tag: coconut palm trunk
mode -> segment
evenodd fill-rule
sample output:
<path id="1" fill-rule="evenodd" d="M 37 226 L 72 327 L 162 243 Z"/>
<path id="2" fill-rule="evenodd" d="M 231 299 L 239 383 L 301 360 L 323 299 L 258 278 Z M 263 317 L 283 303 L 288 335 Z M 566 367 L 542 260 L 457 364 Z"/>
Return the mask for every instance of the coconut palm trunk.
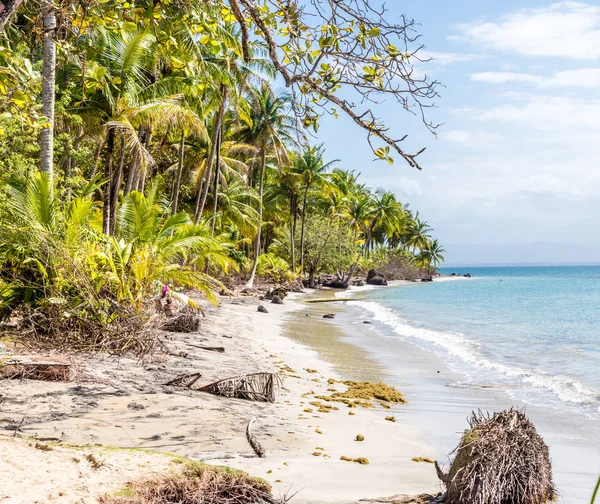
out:
<path id="1" fill-rule="evenodd" d="M 302 217 L 301 224 L 300 257 L 300 263 L 302 271 L 304 271 L 304 248 L 305 234 L 305 230 L 307 211 L 307 198 L 310 185 L 307 185 L 304 192 L 303 203 Z"/>
<path id="2" fill-rule="evenodd" d="M 41 147 L 41 156 L 40 171 L 47 174 L 52 178 L 53 170 L 53 140 L 54 120 L 55 98 L 55 83 L 56 51 L 54 39 L 54 35 L 56 27 L 56 18 L 54 14 L 54 6 L 52 0 L 42 0 L 43 27 L 43 51 L 42 74 L 42 115 L 47 119 L 48 123 L 41 131 L 40 141 Z"/>
<path id="3" fill-rule="evenodd" d="M 216 156 L 215 177 L 214 186 L 213 207 L 213 211 L 211 227 L 211 236 L 213 236 L 215 231 L 217 213 L 218 203 L 219 184 L 220 172 L 221 155 L 220 155 L 222 139 L 222 131 L 219 131 L 217 142 Z"/>
<path id="4" fill-rule="evenodd" d="M 182 129 L 180 144 L 178 167 L 173 191 L 172 214 L 173 215 L 177 214 L 178 202 L 179 197 L 183 168 L 184 159 L 185 141 L 185 133 Z"/>
<path id="5" fill-rule="evenodd" d="M 122 183 L 126 151 L 125 146 L 125 138 L 123 134 L 121 134 L 121 154 L 118 168 L 114 178 L 110 192 L 110 211 L 109 234 L 114 235 L 119 194 L 120 188 Z"/>
<path id="6" fill-rule="evenodd" d="M 246 288 L 252 288 L 253 286 L 260 254 L 261 242 L 261 233 L 263 213 L 263 200 L 264 176 L 266 165 L 266 152 L 267 148 L 266 143 L 264 141 L 261 150 L 261 161 L 259 179 L 259 207 L 258 211 L 259 217 L 259 223 L 255 240 L 255 255 L 250 277 L 246 284 Z"/>
<path id="7" fill-rule="evenodd" d="M 213 166 L 216 154 L 217 143 L 217 139 L 222 126 L 227 100 L 227 89 L 223 84 L 221 87 L 221 92 L 222 100 L 216 116 L 211 141 L 211 148 L 209 154 L 204 182 L 199 191 L 196 203 L 194 223 L 198 224 L 205 207 L 208 191 L 211 184 Z"/>
<path id="8" fill-rule="evenodd" d="M 292 271 L 295 272 L 296 270 L 295 245 L 295 235 L 297 223 L 296 195 L 292 194 L 290 197 L 290 210 L 292 214 L 292 226 L 290 240 L 291 253 Z"/>
<path id="9" fill-rule="evenodd" d="M 106 235 L 110 233 L 110 219 L 111 197 L 111 183 L 113 174 L 112 165 L 112 161 L 114 146 L 114 130 L 112 129 L 108 131 L 107 142 L 106 169 L 106 175 L 108 179 L 105 185 L 103 201 L 103 231 Z"/>

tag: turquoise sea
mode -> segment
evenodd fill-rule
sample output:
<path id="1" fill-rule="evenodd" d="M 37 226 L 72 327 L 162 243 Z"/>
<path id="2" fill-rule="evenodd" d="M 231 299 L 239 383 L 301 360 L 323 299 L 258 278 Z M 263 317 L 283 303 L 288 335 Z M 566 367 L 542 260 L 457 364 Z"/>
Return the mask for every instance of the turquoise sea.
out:
<path id="1" fill-rule="evenodd" d="M 464 374 L 464 386 L 500 388 L 512 397 L 527 404 L 566 408 L 600 422 L 600 266 L 570 266 L 566 267 L 490 267 L 443 269 L 443 273 L 470 273 L 473 278 L 445 278 L 432 283 L 406 284 L 386 289 L 375 289 L 362 294 L 368 299 L 353 303 L 373 313 L 374 319 L 386 325 L 396 336 L 440 355 L 454 370 Z"/>
<path id="2" fill-rule="evenodd" d="M 475 410 L 494 411 L 511 407 L 524 409 L 550 447 L 561 504 L 587 504 L 600 471 L 600 266 L 566 266 L 562 267 L 475 267 L 442 269 L 443 273 L 471 274 L 473 278 L 443 277 L 431 283 L 398 282 L 388 287 L 368 287 L 351 290 L 353 301 L 344 304 L 350 312 L 340 322 L 349 335 L 349 341 L 365 350 L 387 370 L 386 380 L 407 392 L 409 403 L 397 412 L 403 420 L 417 425 L 442 455 L 449 454 L 456 445 L 470 413 Z"/>

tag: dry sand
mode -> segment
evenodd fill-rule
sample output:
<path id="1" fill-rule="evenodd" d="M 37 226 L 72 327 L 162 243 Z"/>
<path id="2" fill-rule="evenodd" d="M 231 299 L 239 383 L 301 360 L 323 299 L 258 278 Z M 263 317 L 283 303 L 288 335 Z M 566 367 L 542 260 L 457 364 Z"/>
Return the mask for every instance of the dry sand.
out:
<path id="1" fill-rule="evenodd" d="M 297 493 L 292 503 L 342 503 L 393 494 L 437 493 L 440 489 L 433 465 L 413 462 L 412 457 L 437 457 L 436 451 L 422 440 L 414 427 L 385 421 L 386 412 L 354 408 L 352 417 L 344 405 L 331 413 L 304 412 L 317 394 L 329 395 L 327 379 L 338 377 L 314 351 L 285 337 L 283 328 L 293 310 L 306 309 L 306 304 L 287 298 L 284 305 L 267 304 L 269 314 L 257 313 L 257 299 L 223 299 L 219 308 L 208 308 L 198 334 L 169 334 L 165 342 L 171 352 L 155 355 L 142 363 L 130 358 L 76 358 L 79 380 L 69 383 L 53 383 L 27 380 L 3 381 L 0 396 L 0 429 L 10 437 L 22 420 L 19 434 L 24 437 L 59 438 L 63 444 L 145 449 L 189 457 L 207 462 L 242 469 L 273 483 L 275 495 Z M 93 473 L 81 462 L 74 462 L 67 447 L 45 452 L 23 443 L 0 437 L 0 503 L 95 502 L 93 497 L 118 488 L 126 481 L 147 474 L 144 469 L 161 472 L 170 464 L 168 458 L 131 451 L 105 450 L 101 455 L 111 460 L 106 467 Z M 257 371 L 280 371 L 285 377 L 285 387 L 276 404 L 256 403 L 161 385 L 180 374 L 201 371 L 203 384 L 238 374 Z M 254 432 L 266 451 L 265 459 L 257 458 L 245 439 L 245 427 L 251 418 L 256 418 Z M 227 351 L 222 354 L 200 350 L 197 345 L 224 346 Z M 369 466 L 340 460 L 340 456 L 368 458 Z M 315 323 L 328 324 L 312 309 L 307 330 Z M 363 442 L 354 441 L 358 433 L 366 437 Z"/>

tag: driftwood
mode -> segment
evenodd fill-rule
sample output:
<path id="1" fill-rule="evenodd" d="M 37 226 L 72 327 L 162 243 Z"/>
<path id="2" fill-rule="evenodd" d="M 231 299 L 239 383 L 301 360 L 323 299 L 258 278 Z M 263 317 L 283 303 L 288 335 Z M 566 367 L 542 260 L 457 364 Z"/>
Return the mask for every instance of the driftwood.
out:
<path id="1" fill-rule="evenodd" d="M 275 402 L 277 393 L 279 389 L 283 384 L 282 378 L 276 373 L 268 372 L 255 373 L 240 375 L 217 381 L 199 388 L 197 390 L 210 393 L 216 395 L 232 398 L 237 398 L 261 402 Z"/>
<path id="2" fill-rule="evenodd" d="M 454 459 L 447 475 L 441 474 L 441 479 L 445 482 L 447 490 L 444 501 L 448 504 L 491 504 L 514 503 L 540 504 L 552 501 L 556 496 L 552 479 L 552 470 L 548 447 L 537 432 L 534 426 L 521 411 L 511 409 L 490 415 L 480 413 L 473 413 L 469 421 L 470 427 L 464 434 L 454 453 Z"/>
<path id="3" fill-rule="evenodd" d="M 265 452 L 261 445 L 251 431 L 252 426 L 256 419 L 250 420 L 247 426 L 246 431 L 246 437 L 250 445 L 258 457 L 263 458 L 265 457 Z"/>
<path id="4" fill-rule="evenodd" d="M 201 376 L 200 371 L 195 373 L 187 374 L 179 376 L 168 382 L 163 385 L 167 386 L 182 386 L 190 388 L 199 380 Z"/>
<path id="5" fill-rule="evenodd" d="M 11 360 L 0 362 L 0 379 L 27 379 L 49 381 L 70 381 L 72 377 L 71 374 L 71 364 L 63 362 L 48 361 L 40 360 L 23 360 L 15 358 Z"/>
<path id="6" fill-rule="evenodd" d="M 225 348 L 220 346 L 216 347 L 199 345 L 190 344 L 189 346 L 203 350 L 212 351 L 220 353 L 224 353 L 225 352 Z"/>

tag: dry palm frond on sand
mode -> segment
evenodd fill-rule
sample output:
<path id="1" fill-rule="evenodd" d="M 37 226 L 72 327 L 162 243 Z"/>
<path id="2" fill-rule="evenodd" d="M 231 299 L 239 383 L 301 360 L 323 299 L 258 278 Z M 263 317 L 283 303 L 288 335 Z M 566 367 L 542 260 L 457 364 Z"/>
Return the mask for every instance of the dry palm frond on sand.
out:
<path id="1" fill-rule="evenodd" d="M 447 475 L 439 474 L 448 489 L 444 500 L 448 504 L 541 504 L 552 501 L 556 496 L 553 484 L 551 463 L 548 447 L 523 412 L 512 409 L 489 415 L 481 412 L 473 413 L 469 421 L 470 428 L 464 433 L 460 443 L 454 452 L 454 459 Z"/>
<path id="2" fill-rule="evenodd" d="M 230 398 L 237 398 L 261 402 L 275 402 L 277 393 L 283 384 L 283 380 L 277 373 L 267 372 L 259 372 L 236 376 L 221 380 L 198 388 L 197 390 L 213 394 Z"/>
<path id="3" fill-rule="evenodd" d="M 30 359 L 26 358 L 24 359 L 18 358 L 2 361 L 0 359 L 0 379 L 24 379 L 69 382 L 73 377 L 73 371 L 70 363 L 47 359 L 41 356 Z"/>

